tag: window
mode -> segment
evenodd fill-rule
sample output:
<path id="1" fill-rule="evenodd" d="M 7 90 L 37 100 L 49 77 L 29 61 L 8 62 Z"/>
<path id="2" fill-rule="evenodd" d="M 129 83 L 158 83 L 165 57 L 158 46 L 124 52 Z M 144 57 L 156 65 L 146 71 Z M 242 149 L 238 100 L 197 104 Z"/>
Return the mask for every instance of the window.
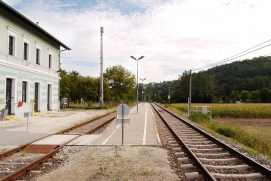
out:
<path id="1" fill-rule="evenodd" d="M 14 37 L 10 36 L 9 37 L 9 55 L 15 56 L 14 55 Z"/>
<path id="2" fill-rule="evenodd" d="M 36 43 L 36 64 L 42 65 L 41 64 L 42 58 L 41 60 L 42 54 L 42 45 L 37 42 Z"/>
<path id="3" fill-rule="evenodd" d="M 24 60 L 28 60 L 28 44 L 26 43 L 24 43 Z"/>
<path id="4" fill-rule="evenodd" d="M 40 49 L 37 48 L 36 51 L 36 64 L 39 64 L 40 66 Z"/>
<path id="5" fill-rule="evenodd" d="M 24 81 L 22 83 L 22 102 L 26 102 L 27 98 L 27 83 L 28 82 Z"/>
<path id="6" fill-rule="evenodd" d="M 25 35 L 23 33 L 22 37 L 23 35 L 23 59 L 29 61 L 30 61 L 30 50 L 29 46 L 30 48 L 31 39 Z"/>
<path id="7" fill-rule="evenodd" d="M 49 68 L 52 68 L 52 56 L 53 55 L 49 54 Z"/>
<path id="8" fill-rule="evenodd" d="M 13 29 L 8 26 L 7 25 L 8 33 L 8 46 L 7 44 L 8 48 L 8 55 L 15 56 L 16 56 L 16 50 L 17 40 L 17 36 L 18 32 L 17 31 Z"/>
<path id="9" fill-rule="evenodd" d="M 53 53 L 54 55 L 54 51 L 52 49 L 48 48 L 48 55 L 49 53 L 48 60 L 48 67 L 51 69 L 53 69 L 53 63 L 54 59 L 53 61 L 54 58 Z"/>

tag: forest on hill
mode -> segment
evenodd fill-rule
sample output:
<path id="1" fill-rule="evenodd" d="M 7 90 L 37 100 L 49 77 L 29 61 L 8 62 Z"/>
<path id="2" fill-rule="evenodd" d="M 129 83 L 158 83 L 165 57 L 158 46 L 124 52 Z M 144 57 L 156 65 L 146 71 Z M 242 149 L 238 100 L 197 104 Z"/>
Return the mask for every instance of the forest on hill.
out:
<path id="1" fill-rule="evenodd" d="M 243 102 L 262 103 L 267 103 L 271 102 L 271 56 L 267 57 L 261 57 L 234 62 L 214 67 L 205 71 L 201 71 L 196 73 L 192 73 L 191 99 L 192 103 L 226 103 L 239 101 Z M 149 95 L 149 99 L 160 102 L 188 102 L 190 75 L 190 71 L 185 71 L 178 80 L 159 82 L 161 83 L 150 83 L 146 85 L 146 95 Z"/>

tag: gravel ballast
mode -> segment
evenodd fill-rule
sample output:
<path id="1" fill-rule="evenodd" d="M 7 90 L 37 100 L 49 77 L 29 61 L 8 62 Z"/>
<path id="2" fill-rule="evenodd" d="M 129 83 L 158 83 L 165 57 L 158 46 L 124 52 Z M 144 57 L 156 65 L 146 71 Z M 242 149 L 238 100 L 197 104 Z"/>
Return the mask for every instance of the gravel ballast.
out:
<path id="1" fill-rule="evenodd" d="M 84 180 L 98 181 L 107 180 L 142 180 L 146 181 L 157 180 L 168 180 L 175 181 L 179 180 L 178 176 L 172 170 L 169 165 L 167 157 L 167 150 L 160 147 L 134 146 L 87 146 L 83 147 L 64 147 L 63 152 L 67 154 L 72 154 L 64 165 L 58 169 L 55 170 L 46 175 L 44 175 L 36 179 L 39 181 L 63 180 L 67 181 Z"/>

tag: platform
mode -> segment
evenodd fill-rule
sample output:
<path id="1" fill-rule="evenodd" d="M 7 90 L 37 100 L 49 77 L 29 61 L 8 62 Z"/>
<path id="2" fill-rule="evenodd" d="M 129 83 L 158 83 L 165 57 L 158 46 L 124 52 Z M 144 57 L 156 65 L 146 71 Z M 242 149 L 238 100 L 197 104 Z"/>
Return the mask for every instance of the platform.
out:
<path id="1" fill-rule="evenodd" d="M 76 124 L 79 124 L 93 118 L 114 110 L 91 110 L 89 111 L 70 111 L 57 113 L 53 115 L 46 115 L 39 117 L 33 117 L 29 118 L 29 127 L 27 132 L 27 123 L 26 119 L 7 121 L 0 121 L 0 153 L 9 149 L 15 148 L 31 142 L 61 131 Z M 124 137 L 123 141 L 124 145 L 157 145 L 161 144 L 158 134 L 156 130 L 155 120 L 150 103 L 140 103 L 138 106 L 138 114 L 136 106 L 130 109 L 130 114 L 126 117 L 130 118 L 130 125 L 124 125 Z M 92 135 L 77 136 L 79 137 L 68 144 L 70 145 L 122 145 L 122 126 L 115 127 L 115 120 L 109 124 L 110 125 L 99 135 L 92 134 Z M 72 139 L 67 135 L 58 135 L 62 139 Z M 42 140 L 42 144 L 47 144 L 48 139 Z M 60 144 L 59 142 L 54 144 Z"/>
<path id="2" fill-rule="evenodd" d="M 160 141 L 154 119 L 155 121 L 154 115 L 152 111 L 151 105 L 148 103 L 141 103 L 139 104 L 138 105 L 138 114 L 137 111 L 137 106 L 133 107 L 130 111 L 130 114 L 126 117 L 130 118 L 130 125 L 124 125 L 123 138 L 123 145 L 157 145 L 161 144 Z M 113 121 L 104 132 L 103 134 L 94 141 L 91 143 L 94 145 L 122 145 L 122 127 L 121 125 L 116 127 L 115 122 L 116 121 Z"/>

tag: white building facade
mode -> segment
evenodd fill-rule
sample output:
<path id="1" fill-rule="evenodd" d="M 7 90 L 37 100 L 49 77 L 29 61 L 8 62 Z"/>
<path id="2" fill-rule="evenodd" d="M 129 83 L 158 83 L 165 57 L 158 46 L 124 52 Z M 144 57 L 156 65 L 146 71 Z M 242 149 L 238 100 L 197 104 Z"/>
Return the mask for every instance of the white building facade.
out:
<path id="1" fill-rule="evenodd" d="M 32 106 L 31 102 L 34 101 L 34 108 L 35 112 L 45 113 L 48 111 L 59 111 L 59 103 L 60 57 L 60 48 L 63 47 L 65 51 L 71 49 L 65 45 L 47 32 L 18 12 L 0 0 L 0 111 L 4 108 L 8 108 L 8 115 L 15 115 L 21 117 L 23 116 L 25 112 L 31 112 Z"/>

